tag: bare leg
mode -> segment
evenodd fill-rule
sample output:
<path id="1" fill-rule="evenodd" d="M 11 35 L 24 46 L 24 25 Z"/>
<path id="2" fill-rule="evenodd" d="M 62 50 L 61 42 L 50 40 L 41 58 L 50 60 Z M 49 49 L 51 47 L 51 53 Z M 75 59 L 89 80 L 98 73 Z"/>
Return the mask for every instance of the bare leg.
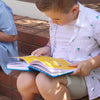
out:
<path id="1" fill-rule="evenodd" d="M 66 87 L 67 85 L 67 78 L 68 77 L 64 76 L 53 78 L 50 77 L 41 73 L 39 73 L 36 78 L 36 83 L 40 93 L 45 100 L 71 100 L 69 93 Z"/>
<path id="2" fill-rule="evenodd" d="M 32 72 L 33 73 L 29 72 L 22 72 L 19 76 L 17 80 L 17 85 L 18 91 L 19 91 L 21 95 L 23 100 L 34 100 L 34 97 L 36 93 L 39 93 L 37 88 L 36 85 L 35 80 L 36 74 L 35 74 Z"/>

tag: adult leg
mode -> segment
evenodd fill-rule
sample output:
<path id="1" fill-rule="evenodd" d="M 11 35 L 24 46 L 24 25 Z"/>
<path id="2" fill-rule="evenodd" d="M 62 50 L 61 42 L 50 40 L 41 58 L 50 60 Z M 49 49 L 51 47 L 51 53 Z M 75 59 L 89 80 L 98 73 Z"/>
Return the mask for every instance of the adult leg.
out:
<path id="1" fill-rule="evenodd" d="M 34 100 L 34 98 L 35 94 L 39 93 L 39 92 L 36 85 L 35 80 L 35 78 L 37 74 L 33 72 L 22 72 L 19 76 L 17 80 L 17 85 L 18 91 L 19 91 L 21 95 L 23 100 Z"/>
<path id="2" fill-rule="evenodd" d="M 71 100 L 67 87 L 67 80 L 66 76 L 62 76 L 54 78 L 53 78 L 41 73 L 39 73 L 36 78 L 36 83 L 40 93 L 45 100 Z"/>

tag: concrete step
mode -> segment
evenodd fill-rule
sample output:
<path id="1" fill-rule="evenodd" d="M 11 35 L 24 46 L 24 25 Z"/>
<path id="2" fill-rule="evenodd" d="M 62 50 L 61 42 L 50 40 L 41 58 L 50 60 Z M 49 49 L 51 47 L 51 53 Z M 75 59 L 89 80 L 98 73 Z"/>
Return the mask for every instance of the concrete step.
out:
<path id="1" fill-rule="evenodd" d="M 14 15 L 14 19 L 18 33 L 18 44 L 19 52 L 21 52 L 25 54 L 29 54 L 34 50 L 42 46 L 46 45 L 47 41 L 48 43 L 49 35 L 49 26 L 48 22 L 34 19 L 27 17 L 20 16 Z"/>

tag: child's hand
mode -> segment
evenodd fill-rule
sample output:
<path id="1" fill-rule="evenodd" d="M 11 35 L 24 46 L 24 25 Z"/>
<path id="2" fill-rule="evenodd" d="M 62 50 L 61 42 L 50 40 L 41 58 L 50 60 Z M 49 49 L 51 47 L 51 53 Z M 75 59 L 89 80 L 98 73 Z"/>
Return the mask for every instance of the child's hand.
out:
<path id="1" fill-rule="evenodd" d="M 86 76 L 90 74 L 90 73 L 94 68 L 93 69 L 93 64 L 88 60 L 84 60 L 86 61 L 83 61 L 76 63 L 70 65 L 70 66 L 74 66 L 77 67 L 76 71 L 75 71 L 70 75 L 77 75 Z"/>
<path id="2" fill-rule="evenodd" d="M 31 55 L 40 56 L 50 56 L 50 53 L 51 51 L 49 47 L 44 46 L 44 47 L 39 48 L 32 52 Z"/>

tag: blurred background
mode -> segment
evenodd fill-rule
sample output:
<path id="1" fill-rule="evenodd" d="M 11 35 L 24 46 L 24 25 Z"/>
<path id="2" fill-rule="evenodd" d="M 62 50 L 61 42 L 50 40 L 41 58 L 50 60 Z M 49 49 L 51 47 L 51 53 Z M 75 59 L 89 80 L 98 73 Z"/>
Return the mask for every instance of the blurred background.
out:
<path id="1" fill-rule="evenodd" d="M 43 20 L 48 20 L 48 16 L 47 18 L 46 15 L 38 10 L 35 5 L 34 2 L 34 0 L 2 0 L 5 2 L 12 8 L 14 14 L 18 15 L 25 16 L 32 18 Z M 86 6 L 87 6 L 98 11 L 100 11 L 100 0 L 79 0 L 80 2 Z"/>

